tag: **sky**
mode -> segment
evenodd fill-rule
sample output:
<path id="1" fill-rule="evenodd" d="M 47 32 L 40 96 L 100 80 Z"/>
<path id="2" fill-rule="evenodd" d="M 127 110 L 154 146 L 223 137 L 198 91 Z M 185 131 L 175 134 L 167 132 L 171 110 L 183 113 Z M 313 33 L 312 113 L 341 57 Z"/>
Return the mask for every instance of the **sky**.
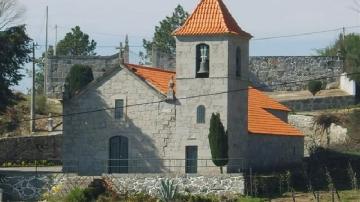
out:
<path id="1" fill-rule="evenodd" d="M 96 52 L 100 55 L 109 55 L 117 53 L 116 47 L 128 34 L 130 43 L 131 62 L 136 62 L 138 53 L 142 48 L 142 38 L 151 39 L 156 25 L 166 16 L 170 15 L 178 4 L 182 5 L 190 14 L 201 0 L 101 0 L 18 0 L 26 9 L 22 22 L 27 25 L 28 34 L 40 45 L 36 50 L 38 57 L 44 51 L 45 39 L 45 16 L 46 6 L 49 6 L 49 45 L 53 45 L 55 41 L 55 25 L 58 25 L 58 41 L 62 39 L 71 28 L 77 25 L 93 39 L 97 42 L 98 46 Z M 316 49 L 323 48 L 335 41 L 341 30 L 297 37 L 262 40 L 255 40 L 260 38 L 330 30 L 346 27 L 360 26 L 360 14 L 353 11 L 350 7 L 356 7 L 355 0 L 223 0 L 242 29 L 252 34 L 254 38 L 250 44 L 250 56 L 299 56 L 314 55 Z M 31 79 L 26 76 L 14 89 L 26 92 L 31 86 Z M 360 28 L 348 28 L 345 32 L 359 32 Z M 24 68 L 30 68 L 29 64 Z"/>

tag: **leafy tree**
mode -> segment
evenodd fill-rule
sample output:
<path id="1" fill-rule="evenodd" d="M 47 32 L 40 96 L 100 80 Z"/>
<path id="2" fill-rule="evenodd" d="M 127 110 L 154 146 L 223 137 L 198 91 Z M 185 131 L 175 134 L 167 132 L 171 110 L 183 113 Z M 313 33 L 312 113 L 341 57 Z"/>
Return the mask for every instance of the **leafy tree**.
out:
<path id="1" fill-rule="evenodd" d="M 97 55 L 94 51 L 96 48 L 97 43 L 93 40 L 89 41 L 89 35 L 86 34 L 81 31 L 79 26 L 75 26 L 77 27 L 71 28 L 72 32 L 67 33 L 64 39 L 61 40 L 57 45 L 57 55 L 68 56 L 82 56 Z"/>
<path id="2" fill-rule="evenodd" d="M 43 95 L 44 93 L 44 75 L 45 65 L 44 61 L 45 57 L 45 51 L 40 58 L 36 59 L 37 69 L 36 67 L 35 74 L 35 90 L 38 96 L 39 95 Z M 48 56 L 52 56 L 54 55 L 54 51 L 53 48 L 50 47 L 48 50 Z M 32 70 L 27 69 L 26 71 L 29 77 L 32 77 Z"/>
<path id="3" fill-rule="evenodd" d="M 210 122 L 210 126 L 209 135 L 208 135 L 211 152 L 213 163 L 220 168 L 221 173 L 223 173 L 223 166 L 227 165 L 228 161 L 228 136 L 226 131 L 225 133 L 225 130 L 220 118 L 220 114 L 214 114 L 213 112 Z"/>
<path id="4" fill-rule="evenodd" d="M 7 106 L 13 104 L 16 98 L 10 88 L 15 85 L 21 80 L 23 76 L 20 72 L 24 64 L 30 61 L 29 55 L 32 51 L 30 45 L 31 40 L 26 33 L 25 26 L 17 26 L 9 28 L 4 31 L 0 31 L 0 111 L 4 111 Z"/>
<path id="5" fill-rule="evenodd" d="M 70 95 L 71 96 L 75 95 L 75 94 L 89 83 L 94 79 L 93 75 L 92 70 L 90 67 L 82 65 L 77 64 L 73 66 L 72 66 L 68 75 L 66 78 L 66 82 L 67 84 L 66 89 Z"/>
<path id="6" fill-rule="evenodd" d="M 345 37 L 341 34 L 338 39 L 334 43 L 327 47 L 323 49 L 317 50 L 317 54 L 324 56 L 339 56 L 344 60 L 345 70 L 348 74 L 355 73 L 359 73 L 360 71 L 360 36 L 359 34 L 351 33 L 352 34 L 345 35 Z M 360 74 L 352 74 L 354 75 L 349 75 L 350 79 L 360 82 Z"/>
<path id="7" fill-rule="evenodd" d="M 322 82 L 317 80 L 312 80 L 314 81 L 309 81 L 308 85 L 308 89 L 312 94 L 314 96 L 322 89 L 323 85 L 323 83 Z"/>
<path id="8" fill-rule="evenodd" d="M 189 15 L 183 8 L 180 4 L 175 9 L 171 17 L 167 16 L 167 17 L 161 21 L 159 25 L 155 27 L 155 32 L 152 41 L 148 41 L 145 39 L 143 39 L 143 45 L 145 49 L 147 54 L 145 55 L 151 55 L 152 47 L 155 46 L 157 47 L 158 51 L 165 53 L 171 54 L 175 54 L 176 47 L 176 43 L 174 37 L 172 36 L 172 32 L 174 31 L 182 25 L 183 25 Z"/>

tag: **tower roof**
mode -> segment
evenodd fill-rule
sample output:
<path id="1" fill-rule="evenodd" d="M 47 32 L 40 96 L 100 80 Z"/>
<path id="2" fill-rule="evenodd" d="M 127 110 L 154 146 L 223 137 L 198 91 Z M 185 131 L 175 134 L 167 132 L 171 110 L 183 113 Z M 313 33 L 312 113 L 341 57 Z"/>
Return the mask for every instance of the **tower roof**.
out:
<path id="1" fill-rule="evenodd" d="M 183 26 L 174 31 L 173 35 L 180 36 L 203 35 L 234 34 L 250 38 L 252 36 L 240 28 L 236 21 L 232 16 L 222 0 L 201 0 L 201 1 L 195 10 L 192 14 L 186 21 Z"/>

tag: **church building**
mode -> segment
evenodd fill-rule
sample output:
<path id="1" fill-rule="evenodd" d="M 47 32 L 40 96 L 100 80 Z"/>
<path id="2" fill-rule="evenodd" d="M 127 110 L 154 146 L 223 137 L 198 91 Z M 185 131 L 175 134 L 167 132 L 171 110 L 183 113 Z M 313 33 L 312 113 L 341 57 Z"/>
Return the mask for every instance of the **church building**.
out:
<path id="1" fill-rule="evenodd" d="M 289 109 L 266 95 L 256 88 L 249 85 L 249 40 L 253 37 L 239 27 L 222 0 L 201 0 L 196 9 L 183 25 L 173 33 L 176 40 L 176 72 L 150 67 L 124 63 L 123 57 L 118 66 L 113 68 L 91 83 L 75 96 L 64 101 L 64 123 L 63 155 L 64 171 L 87 174 L 118 173 L 160 173 L 165 172 L 211 174 L 219 173 L 219 169 L 212 162 L 208 137 L 211 117 L 212 113 L 219 113 L 223 124 L 228 133 L 229 160 L 225 170 L 229 173 L 237 173 L 249 168 L 257 169 L 281 167 L 301 162 L 304 152 L 304 136 L 299 130 L 288 124 L 287 120 Z"/>

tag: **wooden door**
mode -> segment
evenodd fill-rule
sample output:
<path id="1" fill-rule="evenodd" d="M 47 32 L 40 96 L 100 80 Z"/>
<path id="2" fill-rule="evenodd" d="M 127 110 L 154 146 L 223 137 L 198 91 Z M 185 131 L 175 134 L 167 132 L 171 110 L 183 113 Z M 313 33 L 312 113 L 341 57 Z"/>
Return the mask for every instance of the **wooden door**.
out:
<path id="1" fill-rule="evenodd" d="M 186 149 L 186 165 L 185 169 L 186 173 L 197 173 L 197 167 L 198 151 L 198 147 L 196 146 L 187 146 Z"/>
<path id="2" fill-rule="evenodd" d="M 128 138 L 126 137 L 121 136 L 117 136 L 110 139 L 109 164 L 109 173 L 128 173 Z"/>

